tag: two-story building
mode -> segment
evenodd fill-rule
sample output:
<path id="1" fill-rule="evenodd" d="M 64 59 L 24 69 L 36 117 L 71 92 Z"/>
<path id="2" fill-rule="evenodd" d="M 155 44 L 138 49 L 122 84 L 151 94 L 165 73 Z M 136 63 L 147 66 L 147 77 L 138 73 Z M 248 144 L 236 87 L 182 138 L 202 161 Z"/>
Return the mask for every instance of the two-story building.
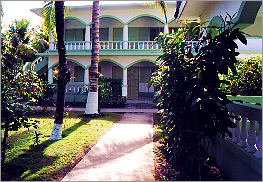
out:
<path id="1" fill-rule="evenodd" d="M 99 71 L 107 78 L 119 78 L 123 80 L 122 91 L 122 95 L 130 99 L 138 99 L 144 96 L 152 96 L 154 91 L 152 87 L 148 90 L 147 83 L 150 79 L 152 73 L 156 70 L 158 63 L 156 59 L 161 53 L 159 44 L 154 44 L 154 38 L 161 32 L 167 33 L 173 29 L 175 30 L 183 26 L 182 20 L 189 22 L 199 22 L 209 20 L 220 23 L 219 15 L 226 16 L 226 12 L 232 15 L 237 12 L 234 19 L 245 32 L 251 34 L 252 38 L 248 38 L 248 46 L 241 45 L 240 49 L 241 53 L 240 57 L 244 57 L 260 53 L 262 54 L 262 2 L 236 1 L 182 1 L 178 12 L 178 16 L 175 20 L 174 16 L 176 9 L 176 2 L 171 2 L 167 1 L 167 14 L 168 22 L 166 23 L 162 12 L 151 7 L 147 6 L 143 3 L 119 4 L 105 5 L 100 3 L 100 52 Z M 76 6 L 70 7 L 65 19 L 65 41 L 67 53 L 68 65 L 74 77 L 68 85 L 67 92 L 78 92 L 81 87 L 85 84 L 89 84 L 89 69 L 91 61 L 91 36 L 92 12 L 92 4 L 85 6 Z M 51 36 L 48 50 L 44 53 L 38 54 L 43 58 L 37 60 L 36 68 L 39 73 L 47 72 L 49 82 L 53 82 L 52 75 L 52 68 L 58 64 L 58 59 L 57 44 Z M 31 10 L 41 16 L 39 8 Z"/>

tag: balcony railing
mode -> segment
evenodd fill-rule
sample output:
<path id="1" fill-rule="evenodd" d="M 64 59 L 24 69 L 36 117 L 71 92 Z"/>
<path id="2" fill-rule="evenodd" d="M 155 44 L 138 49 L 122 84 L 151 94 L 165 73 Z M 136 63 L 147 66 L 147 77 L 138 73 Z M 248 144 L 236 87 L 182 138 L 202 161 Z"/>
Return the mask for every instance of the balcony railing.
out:
<path id="1" fill-rule="evenodd" d="M 228 136 L 224 139 L 220 137 L 215 138 L 210 146 L 208 139 L 203 140 L 202 145 L 207 149 L 209 154 L 214 158 L 217 164 L 224 172 L 224 173 L 230 180 L 237 181 L 247 180 L 248 181 L 262 181 L 262 107 L 258 105 L 250 104 L 242 104 L 235 102 L 227 105 L 228 110 L 232 115 L 236 116 L 234 120 L 237 126 L 236 128 L 230 128 L 232 138 Z"/>
<path id="2" fill-rule="evenodd" d="M 245 149 L 248 153 L 252 153 L 255 157 L 260 158 L 262 158 L 262 111 L 261 106 L 249 104 L 243 104 L 233 103 L 228 105 L 228 108 L 232 115 L 239 117 L 239 119 L 234 119 L 235 124 L 236 122 L 237 128 L 230 129 L 231 132 L 233 136 L 232 138 L 228 138 L 231 142 L 235 143 L 240 147 Z M 258 128 L 258 132 L 256 136 L 256 133 L 256 128 Z M 247 125 L 249 125 L 249 130 L 247 130 Z M 258 127 L 255 126 L 257 125 Z"/>
<path id="3" fill-rule="evenodd" d="M 121 50 L 125 49 L 138 50 L 158 50 L 161 48 L 160 44 L 155 44 L 155 41 L 100 41 L 100 49 L 103 50 Z M 65 42 L 66 50 L 89 50 L 92 48 L 92 44 L 91 41 L 75 41 L 73 42 Z M 50 50 L 57 50 L 57 43 L 53 42 L 50 42 L 49 49 Z"/>

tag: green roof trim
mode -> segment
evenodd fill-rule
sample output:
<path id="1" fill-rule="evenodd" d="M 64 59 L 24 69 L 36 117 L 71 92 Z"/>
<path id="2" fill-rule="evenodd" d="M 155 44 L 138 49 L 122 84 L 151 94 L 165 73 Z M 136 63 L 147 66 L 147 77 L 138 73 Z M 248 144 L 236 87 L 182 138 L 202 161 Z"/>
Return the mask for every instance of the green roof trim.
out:
<path id="1" fill-rule="evenodd" d="M 155 19 L 159 21 L 164 24 L 165 24 L 165 21 L 158 17 L 154 15 L 148 14 L 140 14 L 142 15 L 138 15 L 134 17 L 124 24 L 126 24 L 127 25 L 139 18 L 144 17 L 150 17 Z"/>
<path id="2" fill-rule="evenodd" d="M 169 24 L 175 20 L 174 16 L 172 19 L 170 19 L 167 23 Z"/>
<path id="3" fill-rule="evenodd" d="M 262 51 L 260 50 L 242 50 L 237 52 L 242 53 L 255 54 L 261 54 L 262 56 Z"/>
<path id="4" fill-rule="evenodd" d="M 87 67 L 86 67 L 82 64 L 75 60 L 71 59 L 67 59 L 67 61 L 72 62 L 77 64 L 86 70 L 87 69 L 89 68 Z M 57 66 L 59 62 L 57 62 L 55 63 L 48 68 L 48 70 L 49 70 L 56 66 L 56 64 Z"/>
<path id="5" fill-rule="evenodd" d="M 69 16 L 69 17 L 64 18 L 67 20 L 74 20 L 78 21 L 84 25 L 87 26 L 89 26 L 89 24 L 88 24 L 82 20 L 76 17 Z"/>
<path id="6" fill-rule="evenodd" d="M 158 64 L 155 60 L 147 59 L 141 59 L 139 60 L 138 60 L 129 64 L 129 65 L 124 68 L 125 69 L 127 69 L 132 66 L 138 63 L 143 62 L 150 62 L 156 64 L 154 65 L 158 65 Z"/>
<path id="7" fill-rule="evenodd" d="M 124 21 L 117 17 L 112 15 L 102 15 L 101 14 L 100 19 L 105 18 L 110 18 L 114 19 L 118 21 L 122 24 L 124 25 L 126 23 Z"/>
<path id="8" fill-rule="evenodd" d="M 111 62 L 117 65 L 123 69 L 125 69 L 125 67 L 119 63 L 111 59 L 102 59 L 98 61 L 101 62 Z"/>

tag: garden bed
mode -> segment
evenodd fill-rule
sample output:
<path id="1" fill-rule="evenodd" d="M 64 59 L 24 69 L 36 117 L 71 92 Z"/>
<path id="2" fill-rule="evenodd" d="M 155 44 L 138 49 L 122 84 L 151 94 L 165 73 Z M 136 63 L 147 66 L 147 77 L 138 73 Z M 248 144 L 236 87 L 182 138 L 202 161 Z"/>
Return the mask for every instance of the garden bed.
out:
<path id="1" fill-rule="evenodd" d="M 159 119 L 160 121 L 160 115 L 156 114 L 154 114 L 154 121 L 155 133 L 153 141 L 154 141 L 154 145 L 153 149 L 155 157 L 154 158 L 154 159 L 155 181 L 189 181 L 190 179 L 180 165 L 172 164 L 169 160 L 169 156 L 170 156 L 166 150 L 166 145 L 167 143 L 166 138 L 163 131 L 160 126 Z M 213 158 L 209 156 L 204 152 L 203 151 L 202 162 L 201 161 L 202 169 L 201 171 L 202 181 L 222 181 L 229 180 L 229 179 L 218 166 Z"/>

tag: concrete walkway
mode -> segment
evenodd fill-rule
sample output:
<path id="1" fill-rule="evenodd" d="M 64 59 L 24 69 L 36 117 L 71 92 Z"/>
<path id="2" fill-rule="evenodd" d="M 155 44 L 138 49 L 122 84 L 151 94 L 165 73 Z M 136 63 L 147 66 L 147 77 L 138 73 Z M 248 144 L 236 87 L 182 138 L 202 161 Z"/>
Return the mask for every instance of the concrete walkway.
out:
<path id="1" fill-rule="evenodd" d="M 153 148 L 153 128 L 152 113 L 125 113 L 120 121 L 114 124 L 111 130 L 107 132 L 91 150 L 84 157 L 73 169 L 73 170 L 66 175 L 62 181 L 154 181 L 154 164 L 153 157 L 154 159 Z"/>

